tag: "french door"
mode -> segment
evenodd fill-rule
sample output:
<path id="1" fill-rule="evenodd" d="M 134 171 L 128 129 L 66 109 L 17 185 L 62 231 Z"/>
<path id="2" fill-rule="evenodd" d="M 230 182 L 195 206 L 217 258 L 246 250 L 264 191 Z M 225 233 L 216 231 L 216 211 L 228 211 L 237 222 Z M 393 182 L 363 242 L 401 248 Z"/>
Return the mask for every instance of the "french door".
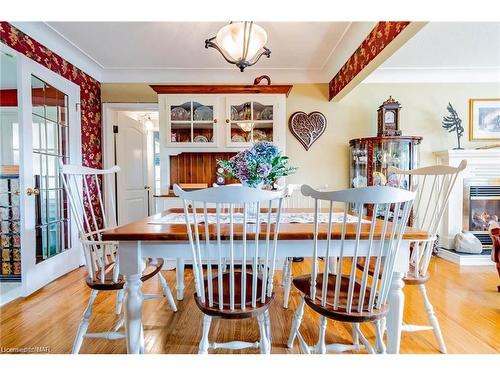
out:
<path id="1" fill-rule="evenodd" d="M 83 263 L 77 230 L 71 217 L 69 203 L 64 192 L 59 174 L 59 162 L 81 164 L 81 134 L 79 105 L 80 99 L 80 90 L 78 86 L 24 56 L 19 56 L 19 86 L 18 94 L 20 126 L 20 200 L 21 222 L 21 276 L 24 296 L 31 294 L 51 281 L 76 268 Z"/>

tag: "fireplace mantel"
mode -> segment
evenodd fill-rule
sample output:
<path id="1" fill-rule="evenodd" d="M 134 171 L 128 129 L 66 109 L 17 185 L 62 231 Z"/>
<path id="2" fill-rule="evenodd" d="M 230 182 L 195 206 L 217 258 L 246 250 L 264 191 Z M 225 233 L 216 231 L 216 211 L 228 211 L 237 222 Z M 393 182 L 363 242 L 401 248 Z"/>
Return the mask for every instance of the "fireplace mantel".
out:
<path id="1" fill-rule="evenodd" d="M 500 148 L 492 149 L 447 150 L 434 153 L 437 163 L 452 166 L 458 166 L 462 160 L 467 159 L 467 167 L 458 177 L 449 199 L 448 206 L 443 218 L 440 230 L 440 245 L 446 249 L 454 249 L 454 236 L 463 229 L 463 207 L 464 185 L 464 179 L 498 179 L 500 185 Z M 485 259 L 486 264 L 489 261 Z"/>

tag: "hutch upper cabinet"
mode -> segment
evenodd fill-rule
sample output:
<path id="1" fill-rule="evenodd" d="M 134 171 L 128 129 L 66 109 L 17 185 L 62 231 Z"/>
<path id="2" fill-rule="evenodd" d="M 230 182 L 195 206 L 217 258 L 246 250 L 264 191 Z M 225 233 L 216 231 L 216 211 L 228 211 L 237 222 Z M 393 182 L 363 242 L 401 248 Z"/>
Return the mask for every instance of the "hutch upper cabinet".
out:
<path id="1" fill-rule="evenodd" d="M 184 152 L 236 152 L 248 147 L 259 141 L 270 141 L 276 144 L 283 151 L 285 147 L 286 115 L 285 100 L 292 86 L 286 85 L 222 85 L 218 86 L 208 85 L 165 85 L 161 86 L 150 86 L 159 94 L 160 122 L 160 141 L 169 155 L 174 155 Z"/>

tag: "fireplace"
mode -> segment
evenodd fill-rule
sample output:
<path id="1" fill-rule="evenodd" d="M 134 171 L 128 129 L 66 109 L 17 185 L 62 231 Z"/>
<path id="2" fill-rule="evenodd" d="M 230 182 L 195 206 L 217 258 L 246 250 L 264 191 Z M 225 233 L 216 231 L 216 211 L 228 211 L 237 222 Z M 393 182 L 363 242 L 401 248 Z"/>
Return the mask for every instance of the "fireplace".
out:
<path id="1" fill-rule="evenodd" d="M 478 178 L 465 178 L 463 184 L 463 229 L 470 231 L 480 240 L 484 248 L 491 248 L 492 243 L 488 232 L 488 228 L 491 221 L 499 221 L 500 215 L 500 184 L 498 179 Z"/>

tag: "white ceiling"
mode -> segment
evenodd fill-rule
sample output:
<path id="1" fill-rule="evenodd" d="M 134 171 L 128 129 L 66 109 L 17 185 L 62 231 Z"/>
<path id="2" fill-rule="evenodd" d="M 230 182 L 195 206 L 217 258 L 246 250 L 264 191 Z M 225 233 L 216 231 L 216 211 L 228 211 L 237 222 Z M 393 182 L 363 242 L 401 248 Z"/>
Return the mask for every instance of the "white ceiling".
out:
<path id="1" fill-rule="evenodd" d="M 249 67 L 242 73 L 233 65 L 227 63 L 217 50 L 204 47 L 205 40 L 215 35 L 228 22 L 13 22 L 14 26 L 31 35 L 62 56 L 69 56 L 71 61 L 102 82 L 199 83 L 252 82 L 255 77 L 262 74 L 269 74 L 274 83 L 325 82 L 329 81 L 374 26 L 375 22 L 258 22 L 268 33 L 268 46 L 272 52 L 270 59 L 264 57 L 253 67 Z"/>
<path id="2" fill-rule="evenodd" d="M 203 48 L 205 39 L 213 36 L 227 22 L 12 22 L 16 26 L 102 82 L 189 83 L 251 83 L 256 76 L 268 73 L 274 83 L 290 83 L 329 82 L 374 26 L 375 22 L 258 22 L 268 33 L 268 47 L 272 50 L 271 59 L 263 58 L 253 67 L 248 68 L 242 73 L 233 65 L 228 64 L 216 50 Z M 364 82 L 500 82 L 500 23 L 430 22 L 371 74 Z"/>
<path id="3" fill-rule="evenodd" d="M 500 81 L 500 22 L 430 22 L 382 64 L 365 82 L 386 81 L 427 81 Z"/>
<path id="4" fill-rule="evenodd" d="M 434 22 L 428 24 L 418 33 L 382 64 L 380 68 L 400 67 L 500 67 L 500 23 L 486 22 Z"/>
<path id="5" fill-rule="evenodd" d="M 49 22 L 48 25 L 78 47 L 104 69 L 235 69 L 224 61 L 219 53 L 213 49 L 205 49 L 204 44 L 205 39 L 214 36 L 220 28 L 228 23 L 222 22 Z M 350 22 L 305 22 L 301 23 L 287 22 L 258 23 L 269 33 L 267 46 L 272 52 L 271 59 L 264 58 L 258 63 L 261 68 L 270 69 L 322 69 L 334 48 L 339 42 Z"/>

